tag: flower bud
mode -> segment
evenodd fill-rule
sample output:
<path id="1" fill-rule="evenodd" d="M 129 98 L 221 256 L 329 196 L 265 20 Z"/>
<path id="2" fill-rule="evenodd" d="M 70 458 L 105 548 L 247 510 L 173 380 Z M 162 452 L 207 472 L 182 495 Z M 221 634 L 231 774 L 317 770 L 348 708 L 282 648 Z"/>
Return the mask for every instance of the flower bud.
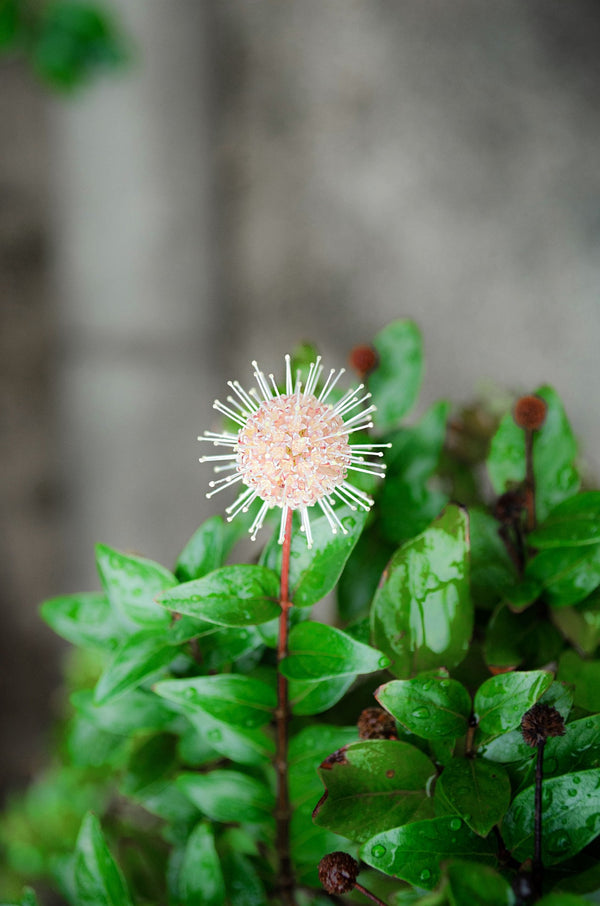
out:
<path id="1" fill-rule="evenodd" d="M 363 378 L 371 372 L 378 364 L 378 356 L 376 351 L 372 346 L 364 345 L 358 345 L 352 350 L 349 357 L 350 366 L 358 373 L 359 377 Z"/>
<path id="2" fill-rule="evenodd" d="M 397 735 L 395 721 L 387 712 L 380 708 L 376 707 L 371 707 L 363 710 L 360 715 L 357 723 L 360 739 L 397 739 Z"/>

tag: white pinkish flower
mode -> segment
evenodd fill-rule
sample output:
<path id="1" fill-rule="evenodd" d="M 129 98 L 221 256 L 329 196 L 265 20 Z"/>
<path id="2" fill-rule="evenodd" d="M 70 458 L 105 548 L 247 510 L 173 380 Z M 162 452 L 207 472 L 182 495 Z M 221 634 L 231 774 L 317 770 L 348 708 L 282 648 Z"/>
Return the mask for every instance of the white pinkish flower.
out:
<path id="1" fill-rule="evenodd" d="M 348 473 L 354 471 L 382 477 L 386 465 L 378 460 L 383 456 L 381 449 L 390 444 L 353 444 L 348 440 L 352 433 L 372 427 L 373 404 L 362 409 L 370 394 L 361 395 L 364 385 L 348 391 L 334 404 L 327 401 L 344 370 L 331 370 L 317 396 L 317 388 L 323 369 L 320 356 L 311 365 L 303 388 L 299 372 L 294 383 L 292 378 L 290 356 L 286 355 L 286 392 L 281 394 L 271 373 L 268 377 L 253 363 L 258 392 L 254 387 L 247 393 L 237 381 L 227 383 L 235 395 L 227 398 L 228 406 L 216 400 L 213 407 L 240 426 L 237 433 L 207 431 L 197 439 L 231 449 L 227 454 L 201 457 L 200 462 L 216 461 L 215 472 L 228 472 L 225 477 L 210 482 L 208 497 L 239 483 L 245 486 L 233 504 L 226 509 L 229 521 L 258 499 L 263 502 L 249 530 L 254 540 L 270 508 L 280 507 L 282 511 L 279 542 L 283 541 L 284 530 L 289 510 L 298 510 L 308 546 L 313 545 L 308 509 L 317 504 L 327 518 L 333 532 L 347 532 L 333 507 L 337 499 L 353 509 L 369 509 L 374 500 L 347 480 Z"/>

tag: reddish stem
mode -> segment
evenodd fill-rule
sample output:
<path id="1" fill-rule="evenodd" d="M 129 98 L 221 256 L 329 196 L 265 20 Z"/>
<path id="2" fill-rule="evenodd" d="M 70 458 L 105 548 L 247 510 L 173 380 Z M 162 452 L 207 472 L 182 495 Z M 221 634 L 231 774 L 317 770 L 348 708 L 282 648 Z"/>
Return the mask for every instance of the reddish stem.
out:
<path id="1" fill-rule="evenodd" d="M 387 906 L 387 904 L 374 894 L 368 890 L 358 883 L 355 883 L 355 889 L 361 892 L 365 896 L 373 902 L 381 906 Z"/>
<path id="2" fill-rule="evenodd" d="M 526 517 L 527 530 L 532 532 L 536 527 L 535 486 L 535 478 L 533 462 L 533 431 L 530 429 L 525 429 L 526 478 L 525 479 L 525 485 L 526 497 L 525 502 L 527 518 Z"/>
<path id="3" fill-rule="evenodd" d="M 294 893 L 294 881 L 290 849 L 290 825 L 291 811 L 289 798 L 287 757 L 288 751 L 288 727 L 290 715 L 287 678 L 278 671 L 277 684 L 276 737 L 275 767 L 277 778 L 276 831 L 277 847 L 279 860 L 278 885 L 284 906 L 295 906 Z M 289 599 L 289 574 L 293 511 L 289 508 L 286 519 L 282 549 L 282 560 L 280 582 L 280 611 L 277 657 L 279 664 L 288 654 L 289 611 L 293 603 Z"/>

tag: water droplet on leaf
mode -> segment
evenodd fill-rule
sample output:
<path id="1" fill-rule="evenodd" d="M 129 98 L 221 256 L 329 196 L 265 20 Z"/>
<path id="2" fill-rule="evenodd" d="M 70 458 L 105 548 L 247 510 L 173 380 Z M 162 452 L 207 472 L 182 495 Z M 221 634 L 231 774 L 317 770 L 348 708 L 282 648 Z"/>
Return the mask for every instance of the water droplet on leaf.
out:
<path id="1" fill-rule="evenodd" d="M 425 869 L 421 871 L 419 878 L 422 881 L 426 881 L 431 878 L 431 873 L 429 869 Z"/>
<path id="2" fill-rule="evenodd" d="M 460 829 L 462 825 L 462 820 L 459 818 L 454 818 L 450 820 L 450 825 L 449 825 L 451 830 L 456 831 Z"/>
<path id="3" fill-rule="evenodd" d="M 382 844 L 377 844 L 372 847 L 371 853 L 374 858 L 379 859 L 383 857 L 386 853 L 386 849 Z"/>
<path id="4" fill-rule="evenodd" d="M 412 711 L 412 716 L 418 719 L 425 719 L 429 718 L 430 714 L 429 709 L 425 707 L 420 707 Z"/>

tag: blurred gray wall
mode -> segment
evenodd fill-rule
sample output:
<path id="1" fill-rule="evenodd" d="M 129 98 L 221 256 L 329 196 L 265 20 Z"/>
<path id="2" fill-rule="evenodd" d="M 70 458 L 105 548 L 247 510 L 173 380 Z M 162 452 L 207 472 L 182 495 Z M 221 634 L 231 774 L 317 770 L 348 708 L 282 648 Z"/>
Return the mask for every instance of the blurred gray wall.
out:
<path id="1" fill-rule="evenodd" d="M 16 192 L 15 223 L 25 207 L 50 246 L 50 267 L 38 260 L 36 283 L 23 274 L 21 291 L 32 300 L 26 328 L 11 327 L 24 344 L 21 418 L 31 432 L 14 430 L 6 446 L 21 471 L 32 442 L 41 444 L 34 470 L 6 489 L 9 587 L 3 606 L 12 611 L 19 600 L 18 644 L 54 651 L 49 634 L 33 632 L 38 597 L 95 585 L 92 544 L 97 540 L 144 553 L 168 564 L 200 521 L 226 504 L 204 498 L 209 469 L 198 465 L 196 435 L 213 423 L 212 401 L 229 377 L 249 381 L 252 357 L 277 370 L 284 352 L 301 339 L 315 339 L 334 366 L 344 364 L 348 349 L 396 317 L 413 317 L 423 329 L 428 363 L 422 404 L 444 394 L 460 402 L 472 398 L 482 377 L 522 391 L 548 380 L 561 392 L 592 469 L 600 475 L 599 375 L 600 104 L 600 8 L 590 0 L 477 2 L 473 0 L 310 0 L 282 5 L 265 0 L 121 0 L 114 6 L 136 45 L 130 70 L 95 84 L 72 100 L 48 102 L 44 123 L 35 89 L 12 68 L 13 92 L 7 113 L 21 128 L 0 138 L 14 159 L 0 178 Z M 35 481 L 58 489 L 42 517 L 29 502 Z M 20 708 L 38 717 L 33 694 Z"/>

